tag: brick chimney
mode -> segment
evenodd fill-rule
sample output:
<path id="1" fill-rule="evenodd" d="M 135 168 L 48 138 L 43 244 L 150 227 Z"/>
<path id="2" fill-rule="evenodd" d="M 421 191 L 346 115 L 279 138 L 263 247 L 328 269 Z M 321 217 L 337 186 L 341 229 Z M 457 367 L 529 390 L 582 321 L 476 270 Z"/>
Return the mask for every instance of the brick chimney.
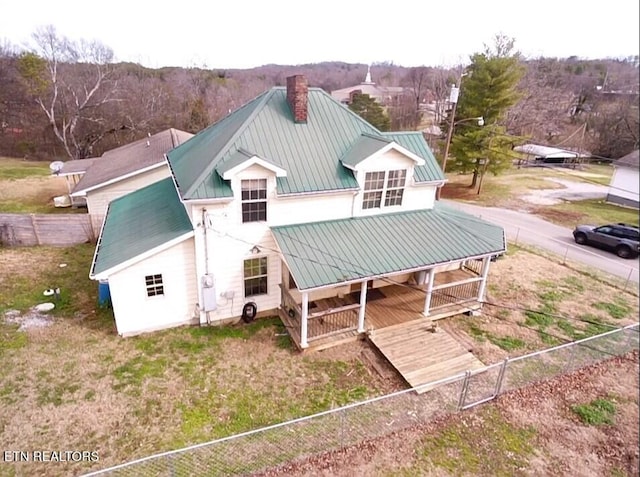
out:
<path id="1" fill-rule="evenodd" d="M 287 100 L 294 118 L 295 123 L 306 123 L 308 114 L 308 83 L 306 77 L 302 75 L 296 75 L 287 77 Z"/>

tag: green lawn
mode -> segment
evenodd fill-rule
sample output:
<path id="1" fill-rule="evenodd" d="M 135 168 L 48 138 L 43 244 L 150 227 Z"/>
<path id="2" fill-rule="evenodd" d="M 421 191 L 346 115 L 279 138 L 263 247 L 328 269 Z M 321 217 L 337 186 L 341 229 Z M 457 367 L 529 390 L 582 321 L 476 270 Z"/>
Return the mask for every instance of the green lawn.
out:
<path id="1" fill-rule="evenodd" d="M 48 162 L 28 161 L 17 159 L 0 157 L 0 212 L 9 213 L 65 213 L 83 211 L 78 209 L 66 208 L 56 208 L 53 204 L 53 198 L 68 193 L 66 182 L 62 177 L 52 177 Z"/>

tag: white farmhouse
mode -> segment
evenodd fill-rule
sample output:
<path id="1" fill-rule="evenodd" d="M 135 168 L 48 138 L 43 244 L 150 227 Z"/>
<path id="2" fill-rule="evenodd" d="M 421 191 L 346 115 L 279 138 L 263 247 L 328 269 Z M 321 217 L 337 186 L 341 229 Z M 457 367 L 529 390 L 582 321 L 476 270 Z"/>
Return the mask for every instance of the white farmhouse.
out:
<path id="1" fill-rule="evenodd" d="M 303 75 L 287 78 L 287 86 L 272 88 L 166 154 L 171 177 L 120 198 L 110 203 L 90 273 L 95 280 L 108 280 L 118 333 L 128 335 L 184 324 L 205 325 L 252 319 L 257 315 L 280 315 L 298 348 L 324 347 L 409 318 L 429 321 L 481 308 L 491 258 L 506 251 L 504 229 L 435 202 L 436 189 L 445 183 L 444 177 L 421 132 L 380 132 L 321 89 L 309 88 Z"/>

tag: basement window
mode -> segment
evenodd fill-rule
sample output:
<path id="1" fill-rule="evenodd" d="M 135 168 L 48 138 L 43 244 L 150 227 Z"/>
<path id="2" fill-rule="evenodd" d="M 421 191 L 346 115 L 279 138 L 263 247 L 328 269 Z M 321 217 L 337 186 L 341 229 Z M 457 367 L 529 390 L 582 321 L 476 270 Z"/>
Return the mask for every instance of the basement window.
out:
<path id="1" fill-rule="evenodd" d="M 241 180 L 242 223 L 250 222 L 267 221 L 267 183 L 266 179 L 254 179 L 250 180 Z"/>
<path id="2" fill-rule="evenodd" d="M 403 194 L 406 183 L 407 170 L 392 170 L 390 171 L 383 171 L 367 172 L 365 176 L 365 181 L 362 208 L 367 209 L 396 206 L 402 205 Z"/>
<path id="3" fill-rule="evenodd" d="M 261 257 L 257 258 L 244 260 L 244 296 L 247 297 L 267 294 L 267 257 Z"/>
<path id="4" fill-rule="evenodd" d="M 160 296 L 164 295 L 164 290 L 162 274 L 146 275 L 145 277 L 145 281 L 147 296 L 149 297 Z"/>

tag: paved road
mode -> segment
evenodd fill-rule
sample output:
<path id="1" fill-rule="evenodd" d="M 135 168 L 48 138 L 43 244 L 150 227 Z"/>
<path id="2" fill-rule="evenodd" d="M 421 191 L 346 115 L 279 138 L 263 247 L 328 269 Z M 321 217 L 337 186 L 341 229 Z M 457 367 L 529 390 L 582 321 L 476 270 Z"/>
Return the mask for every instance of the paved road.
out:
<path id="1" fill-rule="evenodd" d="M 582 263 L 629 281 L 639 283 L 640 279 L 639 263 L 638 259 L 622 259 L 609 252 L 575 244 L 572 234 L 572 229 L 556 225 L 530 214 L 507 209 L 485 207 L 447 200 L 443 201 L 448 205 L 495 223 L 504 227 L 508 238 L 512 241 L 525 243 L 546 249 L 568 260 Z"/>

